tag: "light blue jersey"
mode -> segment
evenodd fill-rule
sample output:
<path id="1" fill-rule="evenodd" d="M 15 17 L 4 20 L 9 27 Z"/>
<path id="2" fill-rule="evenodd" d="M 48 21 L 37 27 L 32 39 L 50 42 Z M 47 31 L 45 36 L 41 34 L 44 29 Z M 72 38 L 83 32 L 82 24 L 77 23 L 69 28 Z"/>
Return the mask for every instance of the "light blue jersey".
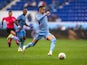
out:
<path id="1" fill-rule="evenodd" d="M 46 14 L 42 14 L 38 13 L 36 16 L 36 20 L 38 21 L 39 25 L 39 34 L 45 34 L 49 32 L 48 23 L 47 25 L 48 21 Z"/>
<path id="2" fill-rule="evenodd" d="M 35 39 L 38 40 L 42 38 L 43 36 L 45 38 L 50 35 L 48 26 L 47 22 L 48 24 L 48 20 L 46 14 L 42 14 L 38 13 L 36 16 L 36 20 L 38 21 L 39 27 L 39 32 L 36 34 Z"/>
<path id="3" fill-rule="evenodd" d="M 23 14 L 21 15 L 16 19 L 20 22 L 18 22 L 21 27 L 23 28 L 24 25 L 26 21 L 26 18 Z"/>
<path id="4" fill-rule="evenodd" d="M 19 21 L 18 23 L 22 28 L 18 33 L 17 31 L 17 36 L 20 38 L 22 38 L 26 36 L 26 32 L 23 28 L 23 26 L 24 26 L 26 22 L 26 18 L 23 14 L 21 15 L 16 19 Z"/>

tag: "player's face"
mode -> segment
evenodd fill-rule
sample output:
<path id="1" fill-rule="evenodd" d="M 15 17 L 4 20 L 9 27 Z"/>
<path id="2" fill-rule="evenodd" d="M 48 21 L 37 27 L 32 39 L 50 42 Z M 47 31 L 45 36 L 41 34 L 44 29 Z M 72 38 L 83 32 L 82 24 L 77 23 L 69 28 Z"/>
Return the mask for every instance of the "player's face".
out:
<path id="1" fill-rule="evenodd" d="M 24 10 L 23 13 L 25 16 L 27 14 L 27 10 Z"/>
<path id="2" fill-rule="evenodd" d="M 42 14 L 45 13 L 46 8 L 44 7 L 40 9 L 40 11 Z"/>
<path id="3" fill-rule="evenodd" d="M 12 16 L 12 12 L 9 12 L 8 15 L 11 16 Z"/>

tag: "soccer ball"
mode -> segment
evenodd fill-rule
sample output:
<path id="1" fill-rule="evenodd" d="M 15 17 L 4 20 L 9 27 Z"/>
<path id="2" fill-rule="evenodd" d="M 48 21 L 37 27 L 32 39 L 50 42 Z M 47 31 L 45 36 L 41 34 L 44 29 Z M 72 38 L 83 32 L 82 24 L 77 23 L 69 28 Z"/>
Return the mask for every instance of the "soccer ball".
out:
<path id="1" fill-rule="evenodd" d="M 62 52 L 58 54 L 58 58 L 61 60 L 64 60 L 66 58 L 66 54 Z"/>

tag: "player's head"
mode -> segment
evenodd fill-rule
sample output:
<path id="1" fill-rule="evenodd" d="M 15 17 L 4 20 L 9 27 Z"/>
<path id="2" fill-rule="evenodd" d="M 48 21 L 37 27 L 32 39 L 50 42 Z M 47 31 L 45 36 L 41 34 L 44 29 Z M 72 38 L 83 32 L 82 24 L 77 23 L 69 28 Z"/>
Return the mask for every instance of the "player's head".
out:
<path id="1" fill-rule="evenodd" d="M 27 9 L 23 9 L 23 15 L 26 15 L 27 13 Z"/>
<path id="2" fill-rule="evenodd" d="M 46 8 L 45 6 L 39 6 L 39 12 L 43 14 L 44 12 L 45 14 Z"/>
<path id="3" fill-rule="evenodd" d="M 12 15 L 12 13 L 11 9 L 8 13 L 8 14 L 11 18 Z"/>

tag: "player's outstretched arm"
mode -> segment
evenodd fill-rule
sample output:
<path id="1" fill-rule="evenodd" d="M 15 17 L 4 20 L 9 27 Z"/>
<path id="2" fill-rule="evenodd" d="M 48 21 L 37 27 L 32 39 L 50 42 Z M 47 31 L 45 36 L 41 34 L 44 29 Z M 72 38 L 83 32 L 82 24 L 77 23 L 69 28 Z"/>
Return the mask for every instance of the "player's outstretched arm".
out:
<path id="1" fill-rule="evenodd" d="M 36 17 L 36 20 L 39 21 L 43 19 L 46 15 L 46 14 L 41 15 L 43 16 L 39 15 L 41 16 L 37 15 Z"/>
<path id="2" fill-rule="evenodd" d="M 50 14 L 50 12 L 48 10 L 46 13 L 46 16 L 49 16 Z"/>
<path id="3" fill-rule="evenodd" d="M 30 30 L 33 30 L 33 24 L 29 24 L 29 26 L 26 22 L 25 25 L 26 26 L 30 28 Z"/>
<path id="4" fill-rule="evenodd" d="M 18 20 L 16 20 L 15 23 L 18 27 L 18 31 L 22 30 L 21 29 L 21 27 L 18 22 L 20 21 Z"/>
<path id="5" fill-rule="evenodd" d="M 30 27 L 30 24 L 29 26 L 26 22 L 24 25 Z"/>
<path id="6" fill-rule="evenodd" d="M 20 21 L 16 20 L 14 21 L 17 26 L 19 26 L 18 22 Z"/>
<path id="7" fill-rule="evenodd" d="M 36 17 L 37 21 L 39 21 L 43 19 L 44 17 L 49 15 L 51 13 L 48 11 L 45 13 L 41 16 L 42 15 L 37 15 Z"/>

